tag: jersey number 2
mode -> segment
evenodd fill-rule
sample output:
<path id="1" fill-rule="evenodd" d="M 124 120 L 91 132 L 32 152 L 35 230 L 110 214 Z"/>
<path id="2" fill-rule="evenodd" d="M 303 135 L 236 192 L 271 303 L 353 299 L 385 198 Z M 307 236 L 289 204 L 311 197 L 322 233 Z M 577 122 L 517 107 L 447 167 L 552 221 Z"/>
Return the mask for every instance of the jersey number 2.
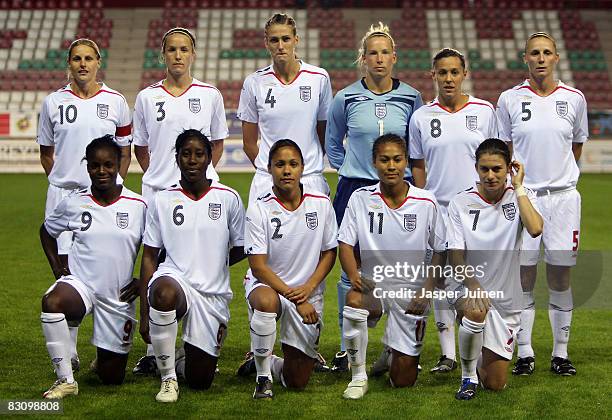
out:
<path id="1" fill-rule="evenodd" d="M 275 217 L 271 219 L 271 223 L 275 225 L 274 226 L 275 229 L 272 235 L 271 239 L 278 239 L 282 238 L 283 235 L 279 233 L 281 226 L 281 221 L 280 219 Z"/>

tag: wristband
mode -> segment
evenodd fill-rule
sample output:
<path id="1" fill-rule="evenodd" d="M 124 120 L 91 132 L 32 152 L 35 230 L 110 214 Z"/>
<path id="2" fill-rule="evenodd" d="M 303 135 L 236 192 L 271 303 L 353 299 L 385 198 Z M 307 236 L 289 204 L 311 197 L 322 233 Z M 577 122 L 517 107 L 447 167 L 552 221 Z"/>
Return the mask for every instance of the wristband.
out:
<path id="1" fill-rule="evenodd" d="M 519 185 L 521 186 L 515 188 L 515 193 L 517 197 L 518 198 L 522 196 L 526 196 L 527 194 L 527 193 L 523 185 Z"/>

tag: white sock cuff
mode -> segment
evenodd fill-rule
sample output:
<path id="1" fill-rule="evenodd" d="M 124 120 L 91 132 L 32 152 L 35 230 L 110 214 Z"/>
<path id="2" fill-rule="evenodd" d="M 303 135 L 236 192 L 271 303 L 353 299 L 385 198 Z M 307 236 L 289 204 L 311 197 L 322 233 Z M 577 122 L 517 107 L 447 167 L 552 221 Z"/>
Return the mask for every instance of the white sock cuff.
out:
<path id="1" fill-rule="evenodd" d="M 149 307 L 149 316 L 150 322 L 159 326 L 166 326 L 176 322 L 176 310 L 168 311 L 159 311 L 152 307 Z"/>
<path id="2" fill-rule="evenodd" d="M 464 316 L 461 321 L 461 325 L 464 329 L 473 334 L 477 334 L 483 331 L 485 325 L 485 321 L 481 323 L 473 321 Z"/>
<path id="3" fill-rule="evenodd" d="M 41 316 L 40 318 L 42 323 L 53 323 L 60 322 L 64 320 L 65 320 L 65 315 L 62 313 L 53 313 L 41 312 Z"/>
<path id="4" fill-rule="evenodd" d="M 558 310 L 566 312 L 572 311 L 573 307 L 573 300 L 571 288 L 566 289 L 568 290 L 562 291 L 556 291 L 549 288 L 549 308 L 554 310 Z"/>
<path id="5" fill-rule="evenodd" d="M 366 322 L 370 312 L 364 309 L 355 308 L 348 306 L 344 306 L 343 313 L 343 317 L 349 320 L 356 322 Z"/>
<path id="6" fill-rule="evenodd" d="M 256 334 L 260 336 L 267 336 L 272 334 L 276 332 L 276 320 L 277 314 L 275 313 L 264 312 L 254 309 L 250 324 L 252 331 Z"/>

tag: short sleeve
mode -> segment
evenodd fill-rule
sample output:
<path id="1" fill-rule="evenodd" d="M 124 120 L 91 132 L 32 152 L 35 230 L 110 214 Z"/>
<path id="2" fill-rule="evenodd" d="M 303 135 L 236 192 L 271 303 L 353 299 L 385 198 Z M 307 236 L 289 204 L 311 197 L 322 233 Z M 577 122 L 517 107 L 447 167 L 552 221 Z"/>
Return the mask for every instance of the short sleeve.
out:
<path id="1" fill-rule="evenodd" d="M 223 98 L 220 92 L 216 90 L 217 96 L 216 94 L 214 100 L 210 126 L 211 139 L 212 141 L 221 140 L 227 138 L 229 134 L 224 106 Z"/>
<path id="2" fill-rule="evenodd" d="M 243 204 L 239 196 L 236 193 L 232 198 L 232 203 L 231 212 L 228 219 L 229 227 L 230 245 L 231 247 L 242 246 L 244 245 L 244 235 L 245 223 L 244 225 L 245 213 Z"/>
<path id="3" fill-rule="evenodd" d="M 507 99 L 507 95 L 504 91 L 500 96 L 497 103 L 496 114 L 498 135 L 500 139 L 508 142 L 512 142 L 512 125 L 508 108 Z"/>
<path id="4" fill-rule="evenodd" d="M 162 248 L 163 244 L 157 206 L 157 202 L 160 196 L 159 192 L 154 197 L 152 201 L 148 206 L 147 210 L 144 236 L 143 243 L 148 246 L 156 248 Z"/>
<path id="5" fill-rule="evenodd" d="M 244 249 L 246 254 L 251 255 L 268 254 L 268 239 L 266 234 L 266 230 L 263 224 L 263 220 L 261 215 L 261 211 L 257 203 L 255 203 L 249 207 L 246 213 L 245 222 Z"/>
<path id="6" fill-rule="evenodd" d="M 70 231 L 70 222 L 71 218 L 70 203 L 71 197 L 70 195 L 61 200 L 49 216 L 45 220 L 44 224 L 45 228 L 50 235 L 55 238 L 58 238 L 62 232 Z"/>
<path id="7" fill-rule="evenodd" d="M 344 110 L 344 96 L 342 92 L 338 92 L 332 102 L 330 108 L 326 126 L 325 145 L 326 152 L 331 166 L 336 169 L 340 168 L 344 161 L 345 151 L 343 143 L 347 128 L 346 118 Z"/>
<path id="8" fill-rule="evenodd" d="M 53 125 L 48 108 L 51 97 L 49 94 L 44 100 L 42 105 L 38 123 L 37 144 L 44 146 L 54 146 L 54 134 Z"/>
<path id="9" fill-rule="evenodd" d="M 465 240 L 463 232 L 463 228 L 459 211 L 455 198 L 449 204 L 448 211 L 448 215 L 449 221 L 447 227 L 447 249 L 465 249 Z"/>
<path id="10" fill-rule="evenodd" d="M 143 90 L 138 95 L 136 101 L 134 110 L 133 121 L 133 141 L 134 145 L 141 146 L 148 146 L 149 140 L 149 136 L 147 131 L 145 118 L 144 115 L 144 109 Z"/>
<path id="11" fill-rule="evenodd" d="M 581 95 L 580 101 L 577 107 L 576 112 L 576 118 L 573 129 L 573 142 L 578 143 L 583 143 L 587 141 L 588 137 L 588 126 L 587 107 L 586 100 Z"/>
<path id="12" fill-rule="evenodd" d="M 118 145 L 123 147 L 131 145 L 132 139 L 132 125 L 130 112 L 129 107 L 124 97 L 122 95 L 119 102 L 119 109 L 118 124 L 116 128 L 115 136 L 115 140 Z"/>
<path id="13" fill-rule="evenodd" d="M 318 111 L 317 116 L 317 121 L 326 121 L 328 118 L 329 111 L 333 98 L 332 90 L 329 75 L 325 71 L 325 77 L 322 78 L 321 87 L 321 91 Z"/>
<path id="14" fill-rule="evenodd" d="M 487 132 L 485 134 L 486 138 L 498 138 L 499 134 L 498 129 L 498 122 L 496 114 L 494 110 L 490 108 L 489 123 L 487 128 Z"/>
<path id="15" fill-rule="evenodd" d="M 338 231 L 335 214 L 331 202 L 325 200 L 326 210 L 326 217 L 323 236 L 322 246 L 321 250 L 324 251 L 334 248 L 338 247 Z"/>
<path id="16" fill-rule="evenodd" d="M 338 241 L 353 246 L 355 246 L 359 240 L 356 211 L 358 193 L 353 193 L 350 198 L 346 208 L 344 216 L 338 234 Z"/>
<path id="17" fill-rule="evenodd" d="M 408 139 L 409 155 L 411 159 L 424 159 L 422 147 L 422 140 L 420 130 L 417 124 L 416 118 L 411 118 L 409 124 L 409 137 Z"/>
<path id="18" fill-rule="evenodd" d="M 255 88 L 254 84 L 255 84 L 254 76 L 248 76 L 245 80 L 241 91 L 237 113 L 237 118 L 242 121 L 246 122 L 255 123 L 259 121 L 257 108 L 256 97 L 254 90 Z"/>

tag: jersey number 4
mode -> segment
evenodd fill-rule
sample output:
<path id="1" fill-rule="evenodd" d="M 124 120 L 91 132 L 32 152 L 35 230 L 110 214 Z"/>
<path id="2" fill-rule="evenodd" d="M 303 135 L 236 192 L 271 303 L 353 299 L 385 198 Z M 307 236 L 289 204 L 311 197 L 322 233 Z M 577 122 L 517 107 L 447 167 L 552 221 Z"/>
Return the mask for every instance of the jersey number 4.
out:
<path id="1" fill-rule="evenodd" d="M 276 102 L 275 98 L 272 94 L 272 88 L 270 88 L 267 93 L 265 101 L 265 104 L 269 104 L 270 106 L 270 108 L 274 108 L 274 106 Z"/>

